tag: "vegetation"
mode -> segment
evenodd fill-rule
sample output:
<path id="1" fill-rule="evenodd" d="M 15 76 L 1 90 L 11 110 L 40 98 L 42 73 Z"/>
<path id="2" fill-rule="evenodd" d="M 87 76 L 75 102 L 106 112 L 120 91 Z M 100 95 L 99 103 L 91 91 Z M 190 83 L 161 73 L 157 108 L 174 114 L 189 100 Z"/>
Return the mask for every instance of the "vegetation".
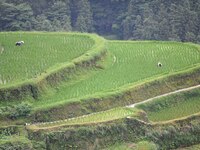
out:
<path id="1" fill-rule="evenodd" d="M 16 119 L 20 117 L 28 117 L 26 116 L 30 115 L 31 110 L 31 106 L 30 105 L 25 103 L 22 103 L 17 105 L 12 109 L 10 109 L 8 113 L 9 113 L 9 117 L 12 119 Z"/>
<path id="2" fill-rule="evenodd" d="M 196 89 L 189 91 L 180 93 L 165 97 L 153 100 L 153 101 L 138 105 L 137 108 L 143 109 L 143 110 L 147 112 L 148 118 L 152 121 L 156 121 L 154 122 L 161 121 L 165 121 L 180 118 L 187 116 L 189 116 L 196 113 L 199 113 L 200 107 L 200 89 Z"/>
<path id="3" fill-rule="evenodd" d="M 84 76 L 77 78 L 69 84 L 68 82 L 64 83 L 57 87 L 56 91 L 51 90 L 48 94 L 40 98 L 40 101 L 33 102 L 33 107 L 38 108 L 51 106 L 52 104 L 65 102 L 76 101 L 84 97 L 90 97 L 95 94 L 98 95 L 104 94 L 108 92 L 119 90 L 120 88 L 129 86 L 143 81 L 149 79 L 154 79 L 160 76 L 174 74 L 172 73 L 187 69 L 199 63 L 199 52 L 198 48 L 193 46 L 194 45 L 169 42 L 109 42 L 108 45 L 109 55 L 106 61 L 109 66 L 105 66 L 103 70 L 93 71 L 89 74 L 85 73 Z M 162 61 L 163 67 L 158 69 L 157 65 L 158 61 Z"/>
<path id="4" fill-rule="evenodd" d="M 189 147 L 179 148 L 176 150 L 199 150 L 200 148 L 200 144 L 196 145 L 194 145 Z"/>
<path id="5" fill-rule="evenodd" d="M 200 137 L 200 88 L 173 94 L 160 98 L 154 97 L 190 86 L 194 86 L 200 83 L 200 45 L 182 42 L 200 43 L 200 0 L 181 0 L 177 1 L 171 0 L 166 1 L 160 0 L 51 0 L 0 0 L 0 6 L 0 141 L 0 149 L 42 150 L 49 149 L 57 149 L 61 150 L 70 149 L 134 149 L 138 150 L 177 149 L 199 149 Z M 87 34 L 92 32 L 97 33 L 108 39 L 113 39 L 136 40 L 134 41 L 110 41 L 94 34 Z M 124 107 L 150 98 L 156 98 L 146 103 L 140 103 L 133 108 Z M 15 46 L 16 41 L 25 41 L 22 46 Z M 86 32 L 88 33 L 70 33 L 71 31 Z"/>
<path id="6" fill-rule="evenodd" d="M 0 144 L 0 148 L 3 149 L 25 149 L 26 146 L 27 149 L 31 149 L 32 147 L 31 142 L 23 136 L 19 136 L 15 135 L 16 136 L 7 136 L 2 139 L 1 137 Z"/>
<path id="7" fill-rule="evenodd" d="M 4 85 L 15 84 L 13 83 L 19 82 L 26 81 L 24 80 L 35 78 L 43 73 L 47 72 L 51 67 L 55 67 L 57 63 L 58 64 L 62 63 L 69 62 L 73 59 L 78 57 L 82 55 L 87 51 L 91 49 L 94 44 L 94 40 L 90 37 L 85 35 L 67 34 L 57 33 L 51 34 L 53 33 L 41 33 L 35 32 L 37 33 L 18 32 L 14 33 L 4 32 L 0 33 L 1 53 L 0 57 L 1 59 L 0 66 L 1 64 L 0 73 L 0 88 Z M 19 41 L 21 40 L 26 41 L 24 45 L 19 47 L 15 46 L 15 42 Z"/>
<path id="8" fill-rule="evenodd" d="M 185 0 L 175 1 L 171 0 L 164 2 L 161 0 L 140 1 L 136 0 L 109 0 L 105 1 L 91 0 L 78 0 L 80 1 L 70 0 L 61 1 L 55 0 L 28 0 L 30 1 L 22 0 L 18 1 L 4 0 L 0 2 L 0 31 L 16 31 L 20 30 L 27 31 L 33 30 L 40 31 L 69 31 L 90 32 L 94 32 L 114 38 L 121 39 L 132 39 L 155 40 L 167 40 L 186 41 L 199 42 L 200 40 L 199 33 L 200 29 L 199 25 L 200 21 L 199 17 L 200 15 L 199 0 Z"/>
<path id="9" fill-rule="evenodd" d="M 46 141 L 49 149 L 54 149 L 58 147 L 62 150 L 69 148 L 84 149 L 88 147 L 92 147 L 100 149 L 107 148 L 118 143 L 136 143 L 143 140 L 148 141 L 153 144 L 145 142 L 138 143 L 138 147 L 143 147 L 163 149 L 175 149 L 179 147 L 186 147 L 194 144 L 199 143 L 200 139 L 198 134 L 200 130 L 199 129 L 199 115 L 195 115 L 197 116 L 190 117 L 180 120 L 166 123 L 162 124 L 148 124 L 145 122 L 137 120 L 133 118 L 127 118 L 119 121 L 115 121 L 109 122 L 102 124 L 88 125 L 72 128 L 74 127 L 67 128 L 60 130 L 47 130 L 48 134 L 46 134 Z M 45 132 L 32 132 L 28 135 L 34 139 L 40 140 L 44 138 Z M 156 143 L 156 145 L 152 143 Z"/>
<path id="10" fill-rule="evenodd" d="M 157 148 L 155 144 L 151 142 L 146 141 L 142 141 L 140 142 L 135 144 L 133 143 L 118 143 L 106 149 L 111 150 L 157 150 Z"/>
<path id="11" fill-rule="evenodd" d="M 101 112 L 91 114 L 79 117 L 63 120 L 53 122 L 49 122 L 41 124 L 32 125 L 27 128 L 34 130 L 41 129 L 55 128 L 57 127 L 68 126 L 77 125 L 90 124 L 94 123 L 95 124 L 99 123 L 106 122 L 119 119 L 122 118 L 124 118 L 128 116 L 137 116 L 139 111 L 137 110 L 132 110 L 129 108 L 115 108 L 113 109 Z"/>
<path id="12" fill-rule="evenodd" d="M 183 81 L 178 78 L 187 79 L 192 74 L 197 81 L 194 83 L 188 79 L 188 83 L 182 87 L 198 83 L 200 52 L 199 46 L 191 43 L 168 42 L 148 41 L 137 41 L 133 42 L 129 41 L 108 41 L 104 44 L 104 40 L 95 35 L 81 34 L 78 33 L 74 34 L 55 33 L 55 36 L 63 38 L 67 37 L 72 49 L 76 48 L 78 55 L 69 55 L 66 61 L 59 62 L 65 53 L 61 53 L 60 58 L 53 60 L 56 65 L 51 64 L 51 54 L 47 55 L 46 59 L 48 60 L 49 66 L 43 70 L 41 70 L 41 74 L 47 70 L 49 76 L 45 77 L 46 81 L 53 82 L 63 75 L 69 80 L 63 80 L 54 86 L 47 86 L 45 92 L 40 95 L 36 98 L 18 99 L 21 101 L 1 101 L 0 115 L 3 120 L 2 124 L 8 120 L 5 119 L 13 119 L 9 122 L 16 124 L 21 124 L 27 121 L 34 121 L 33 117 L 39 120 L 40 114 L 39 110 L 46 110 L 46 120 L 54 119 L 58 116 L 56 121 L 34 124 L 26 127 L 29 134 L 23 133 L 21 138 L 25 142 L 18 145 L 25 147 L 36 147 L 45 149 L 48 144 L 48 149 L 55 149 L 59 147 L 60 143 L 67 143 L 62 146 L 65 149 L 72 146 L 77 147 L 76 142 L 73 136 L 81 140 L 80 145 L 91 140 L 94 144 L 96 138 L 90 139 L 93 137 L 98 137 L 104 141 L 103 137 L 107 136 L 109 143 L 101 148 L 113 145 L 115 141 L 122 142 L 126 140 L 137 142 L 144 139 L 156 143 L 161 147 L 170 148 L 176 148 L 183 145 L 187 146 L 200 141 L 193 131 L 198 131 L 198 123 L 194 122 L 184 136 L 178 131 L 183 131 L 182 127 L 177 126 L 173 126 L 174 138 L 180 139 L 177 142 L 167 138 L 173 130 L 166 128 L 157 129 L 158 124 L 155 125 L 146 123 L 147 119 L 144 112 L 137 109 L 132 109 L 118 106 L 118 100 L 124 100 L 135 97 L 134 102 L 140 101 L 151 96 L 160 94 L 147 89 L 152 84 L 154 88 L 168 85 L 169 89 L 164 88 L 164 92 L 170 91 Z M 167 117 L 172 116 L 177 118 L 199 112 L 199 107 L 195 104 L 199 103 L 199 89 L 189 92 L 185 92 L 175 96 L 171 94 L 170 99 L 164 98 L 156 100 L 146 104 L 139 105 L 138 108 L 146 111 L 150 119 L 154 121 L 151 117 L 155 114 L 155 118 L 161 118 L 167 120 L 162 112 L 167 113 Z M 86 114 L 94 111 L 99 113 L 94 113 L 80 117 L 62 120 L 58 119 L 63 118 L 62 113 L 71 113 L 72 118 L 74 113 L 78 112 L 83 110 Z M 2 136 L 3 147 L 11 146 L 15 146 L 10 144 L 17 134 L 8 132 L 10 133 Z M 68 63 L 72 63 L 79 68 L 74 70 L 71 73 L 63 74 L 62 70 Z M 44 33 L 25 33 L 23 35 L 29 37 L 40 36 L 53 39 L 53 33 L 44 34 Z M 145 142 L 137 143 L 136 148 L 156 148 L 155 144 L 149 144 Z M 21 78 L 22 74 L 12 82 L 17 86 L 17 80 L 26 82 L 34 77 L 29 76 L 31 77 Z M 112 97 L 114 101 L 105 101 L 99 97 L 109 98 L 109 93 L 118 93 Z M 16 36 L 22 32 L 12 33 L 5 32 L 0 34 L 2 36 Z M 98 51 L 100 53 L 107 48 L 106 57 L 99 57 Z M 13 46 L 16 50 L 21 49 L 27 50 L 26 43 L 20 47 Z M 116 108 L 106 110 L 112 102 L 116 103 Z M 68 101 L 72 108 L 66 111 L 62 104 L 67 105 Z M 28 65 L 19 59 L 23 54 L 22 52 L 18 59 L 23 65 L 31 68 L 31 64 Z M 120 92 L 135 87 L 132 93 Z M 54 111 L 58 111 L 52 118 L 47 115 Z M 187 143 L 183 144 L 183 140 L 187 139 L 187 136 L 192 137 Z M 76 107 L 72 102 L 77 103 L 82 103 L 81 107 Z M 25 57 L 30 57 L 31 53 L 38 50 L 33 50 Z M 12 54 L 5 55 L 4 50 L 2 54 L 9 58 Z M 163 142 L 159 141 L 160 137 L 166 138 Z M 71 134 L 66 137 L 65 129 Z M 157 66 L 158 62 L 162 62 L 162 67 Z M 38 60 L 33 66 L 37 64 L 42 65 Z M 12 50 L 12 46 L 8 43 L 8 47 Z M 4 44 L 1 44 L 1 47 L 7 48 Z M 39 79 L 44 76 L 40 75 L 36 78 Z M 72 45 L 76 45 L 77 40 L 79 44 L 77 47 Z M 7 88 L 5 83 L 2 88 Z M 169 112 L 163 111 L 168 109 L 171 110 Z M 65 114 L 66 118 L 71 114 Z M 89 64 L 94 62 L 94 66 Z M 163 81 L 157 80 L 159 77 Z M 88 104 L 86 104 L 85 100 L 88 100 Z M 174 107 L 175 112 L 171 111 Z M 66 52 L 63 46 L 63 52 Z M 78 53 L 80 47 L 82 50 Z M 141 83 L 147 83 L 142 86 Z M 134 96 L 129 97 L 126 94 Z M 16 58 L 17 54 L 18 53 L 14 53 Z M 48 52 L 48 48 L 44 51 Z M 181 75 L 178 73 L 186 73 Z M 174 78 L 170 77 L 174 74 Z M 144 89 L 147 93 L 143 93 Z M 186 106 L 189 108 L 184 110 Z M 48 108 L 52 108 L 49 112 Z M 92 137 L 84 137 L 90 135 Z M 111 136 L 115 136 L 112 140 Z M 142 119 L 142 121 L 137 120 Z"/>
<path id="13" fill-rule="evenodd" d="M 115 41 L 113 42 L 108 42 L 107 47 L 109 51 L 108 56 L 102 65 L 105 65 L 104 69 L 94 69 L 88 72 L 83 73 L 84 71 L 79 72 L 77 76 L 74 76 L 70 82 L 64 82 L 53 89 L 46 91 L 46 94 L 39 97 L 39 101 L 29 101 L 33 107 L 33 109 L 38 109 L 44 107 L 50 107 L 62 102 L 76 101 L 84 97 L 87 97 L 96 94 L 104 94 L 104 93 L 118 90 L 122 87 L 126 87 L 133 84 L 142 82 L 144 80 L 155 78 L 160 76 L 173 74 L 175 72 L 189 68 L 199 63 L 199 47 L 193 44 L 184 44 L 173 42 L 158 42 L 154 41 L 140 42 L 119 42 Z M 90 49 L 94 49 L 94 45 L 98 45 L 87 35 L 70 34 L 64 35 L 66 34 L 56 33 L 55 35 L 51 33 L 46 34 L 42 33 L 23 33 L 19 32 L 17 33 L 1 33 L 2 39 L 1 45 L 4 45 L 4 50 L 1 56 L 4 61 L 2 61 L 2 66 L 1 81 L 2 86 L 9 85 L 9 83 L 17 82 L 21 80 L 25 82 L 28 79 L 39 76 L 45 72 L 49 72 L 49 67 L 52 68 L 60 67 L 54 63 L 58 64 L 68 62 L 74 58 L 84 54 L 84 53 Z M 14 42 L 21 36 L 21 39 L 34 39 L 30 44 L 26 42 L 23 46 L 19 47 L 14 46 Z M 156 64 L 160 61 L 163 65 L 163 68 L 158 68 Z M 8 66 L 12 63 L 5 63 L 11 60 L 16 65 Z M 33 59 L 24 59 L 34 55 L 35 56 L 36 53 L 38 57 L 30 57 Z M 51 42 L 56 37 L 57 42 Z M 13 68 L 11 76 L 10 72 L 10 68 Z M 49 53 L 48 47 L 53 52 Z M 46 48 L 41 52 L 42 47 Z M 65 50 L 65 44 L 67 44 L 67 48 Z M 44 56 L 40 54 L 44 52 Z M 6 106 L 5 103 L 1 104 Z M 55 44 L 49 44 L 49 42 Z M 41 57 L 45 57 L 42 60 Z M 107 82 L 108 79 L 111 82 Z M 5 39 L 10 39 L 9 41 Z"/>

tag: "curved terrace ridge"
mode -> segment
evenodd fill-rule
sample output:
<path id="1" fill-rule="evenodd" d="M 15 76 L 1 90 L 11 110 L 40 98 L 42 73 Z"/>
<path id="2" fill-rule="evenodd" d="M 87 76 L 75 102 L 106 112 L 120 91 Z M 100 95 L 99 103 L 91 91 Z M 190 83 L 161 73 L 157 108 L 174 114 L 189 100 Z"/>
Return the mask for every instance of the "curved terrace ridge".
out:
<path id="1" fill-rule="evenodd" d="M 0 87 L 0 100 L 17 99 L 21 99 L 23 94 L 24 95 L 30 95 L 35 98 L 37 98 L 38 94 L 42 88 L 48 85 L 54 85 L 60 82 L 65 79 L 65 77 L 82 66 L 83 67 L 87 67 L 94 66 L 96 61 L 100 60 L 105 54 L 105 40 L 101 37 L 95 34 L 79 33 L 46 33 L 36 32 L 32 33 L 26 32 L 23 33 L 19 32 L 12 33 L 4 32 L 0 35 L 5 34 L 4 41 L 6 38 L 6 36 L 11 35 L 16 35 L 20 37 L 24 34 L 30 34 L 29 36 L 33 35 L 37 36 L 33 38 L 37 38 L 44 35 L 43 40 L 48 40 L 48 37 L 45 37 L 45 35 L 52 36 L 49 42 L 55 43 L 54 39 L 59 38 L 57 37 L 62 36 L 63 40 L 61 44 L 68 42 L 67 36 L 71 36 L 72 38 L 72 42 L 76 45 L 72 45 L 72 51 L 75 46 L 77 52 L 78 50 L 79 52 L 78 46 L 79 46 L 76 42 L 77 37 L 81 37 L 79 41 L 78 41 L 82 47 L 82 49 L 89 47 L 84 51 L 86 52 L 81 52 L 81 55 L 69 61 L 54 64 L 45 70 L 44 70 L 40 73 L 29 79 L 15 83 L 9 84 L 4 84 L 6 85 Z M 51 50 L 56 48 L 50 45 L 50 48 L 49 53 L 51 53 Z M 42 46 L 43 47 L 47 46 L 47 42 L 46 44 L 41 42 Z M 23 50 L 25 49 L 22 45 L 19 49 Z M 1 44 L 1 47 L 4 46 L 4 44 Z M 85 43 L 84 42 L 84 38 L 86 38 Z M 15 38 L 13 40 L 11 36 L 11 38 L 12 42 Z M 6 51 L 4 47 L 4 53 Z M 90 40 L 88 45 L 88 40 Z M 26 40 L 25 42 L 24 46 L 26 44 Z M 56 55 L 52 53 L 51 55 Z M 6 98 L 6 95 L 10 95 L 8 96 Z M 55 50 L 56 52 L 59 50 Z M 13 95 L 13 93 L 15 94 L 17 95 Z M 29 44 L 28 42 L 27 45 Z M 59 46 L 58 49 L 60 48 Z"/>

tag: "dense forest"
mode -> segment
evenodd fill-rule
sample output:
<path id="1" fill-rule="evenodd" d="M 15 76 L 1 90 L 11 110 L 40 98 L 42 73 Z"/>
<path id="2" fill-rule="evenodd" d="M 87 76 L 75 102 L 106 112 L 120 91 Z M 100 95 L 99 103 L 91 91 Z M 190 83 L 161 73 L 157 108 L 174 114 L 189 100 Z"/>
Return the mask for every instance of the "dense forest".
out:
<path id="1" fill-rule="evenodd" d="M 200 42 L 200 0 L 156 0 L 0 0 L 0 31 L 16 31 L 20 30 L 25 31 L 70 31 L 89 32 L 93 32 L 115 39 L 126 39 L 165 40 L 188 41 L 196 42 Z"/>

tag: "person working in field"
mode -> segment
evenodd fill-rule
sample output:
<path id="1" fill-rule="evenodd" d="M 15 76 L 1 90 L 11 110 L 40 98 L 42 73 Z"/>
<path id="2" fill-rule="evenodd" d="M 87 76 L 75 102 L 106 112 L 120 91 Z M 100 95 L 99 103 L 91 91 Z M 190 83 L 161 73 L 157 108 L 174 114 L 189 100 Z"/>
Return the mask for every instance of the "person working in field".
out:
<path id="1" fill-rule="evenodd" d="M 162 67 L 162 63 L 158 62 L 157 66 L 160 67 Z"/>
<path id="2" fill-rule="evenodd" d="M 24 41 L 19 41 L 14 44 L 17 46 L 22 46 L 24 43 Z"/>

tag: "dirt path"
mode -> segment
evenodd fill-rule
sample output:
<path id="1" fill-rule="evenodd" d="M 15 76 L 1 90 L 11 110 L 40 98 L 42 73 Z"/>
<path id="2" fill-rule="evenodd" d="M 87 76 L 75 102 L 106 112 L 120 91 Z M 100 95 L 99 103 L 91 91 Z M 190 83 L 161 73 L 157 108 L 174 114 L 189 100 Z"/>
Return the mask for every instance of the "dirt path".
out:
<path id="1" fill-rule="evenodd" d="M 137 105 L 145 103 L 153 100 L 159 98 L 168 96 L 178 93 L 182 92 L 187 91 L 198 88 L 200 87 L 200 85 L 196 85 L 196 86 L 189 87 L 187 88 L 181 89 L 171 92 L 165 94 L 150 98 L 150 99 L 145 100 L 141 102 L 136 103 L 131 105 L 125 106 L 128 107 L 133 108 Z"/>

